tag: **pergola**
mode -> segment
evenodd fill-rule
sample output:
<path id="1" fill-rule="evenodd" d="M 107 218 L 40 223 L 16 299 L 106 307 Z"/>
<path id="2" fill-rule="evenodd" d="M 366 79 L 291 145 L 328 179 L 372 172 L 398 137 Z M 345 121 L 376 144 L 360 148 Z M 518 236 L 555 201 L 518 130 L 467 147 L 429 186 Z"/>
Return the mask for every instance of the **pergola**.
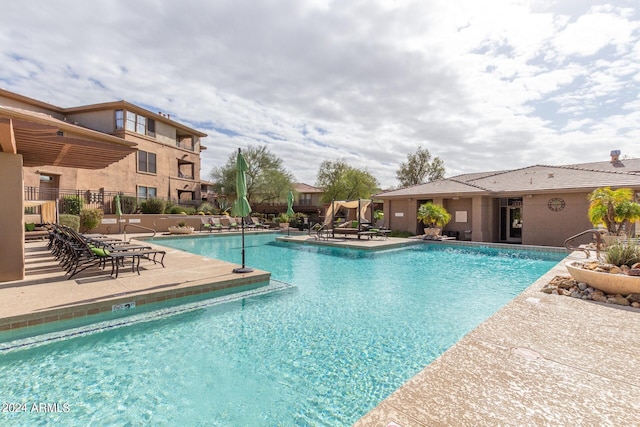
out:
<path id="1" fill-rule="evenodd" d="M 23 158 L 23 166 L 27 167 L 48 165 L 88 169 L 101 169 L 124 158 L 130 154 L 136 151 L 136 144 L 118 137 L 89 129 L 58 119 L 46 114 L 3 106 L 0 109 L 0 151 L 12 154 L 21 154 Z"/>

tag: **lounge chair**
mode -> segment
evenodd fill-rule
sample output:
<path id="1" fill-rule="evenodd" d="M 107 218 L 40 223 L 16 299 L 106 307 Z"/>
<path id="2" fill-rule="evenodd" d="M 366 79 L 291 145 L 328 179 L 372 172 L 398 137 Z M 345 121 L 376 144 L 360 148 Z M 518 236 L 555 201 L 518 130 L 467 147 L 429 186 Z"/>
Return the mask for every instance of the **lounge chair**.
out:
<path id="1" fill-rule="evenodd" d="M 254 226 L 257 228 L 269 229 L 270 227 L 270 225 L 262 222 L 256 217 L 250 217 L 250 219 Z"/>
<path id="2" fill-rule="evenodd" d="M 381 239 L 386 240 L 391 232 L 391 230 L 385 227 L 384 220 L 377 220 L 375 224 L 371 227 L 368 230 L 372 232 L 375 232 L 375 236 L 380 238 Z"/>
<path id="3" fill-rule="evenodd" d="M 236 218 L 226 217 L 227 216 L 219 218 L 220 223 L 224 229 L 230 230 L 234 230 L 239 229 L 240 226 L 237 221 Z"/>
<path id="4" fill-rule="evenodd" d="M 215 230 L 220 231 L 222 231 L 222 226 L 218 221 L 217 223 L 216 218 L 210 217 L 208 218 L 201 218 L 200 231 L 204 231 L 205 230 L 211 232 Z"/>

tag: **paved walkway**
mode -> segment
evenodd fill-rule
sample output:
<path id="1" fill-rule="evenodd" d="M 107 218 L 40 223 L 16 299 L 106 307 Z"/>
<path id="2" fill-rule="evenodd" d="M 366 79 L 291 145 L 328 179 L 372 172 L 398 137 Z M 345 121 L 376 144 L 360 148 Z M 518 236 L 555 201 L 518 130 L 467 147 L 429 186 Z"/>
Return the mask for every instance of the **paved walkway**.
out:
<path id="1" fill-rule="evenodd" d="M 505 307 L 470 333 L 355 424 L 356 427 L 383 426 L 631 426 L 640 426 L 640 310 L 580 300 L 563 296 L 544 294 L 539 290 L 556 275 L 569 275 L 563 264 L 553 269 Z"/>

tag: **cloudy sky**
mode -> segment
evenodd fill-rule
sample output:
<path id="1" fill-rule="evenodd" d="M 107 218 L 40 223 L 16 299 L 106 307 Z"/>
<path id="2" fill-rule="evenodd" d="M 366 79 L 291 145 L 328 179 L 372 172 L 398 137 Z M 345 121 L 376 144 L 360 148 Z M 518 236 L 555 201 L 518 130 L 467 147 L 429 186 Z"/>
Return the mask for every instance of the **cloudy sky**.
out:
<path id="1" fill-rule="evenodd" d="M 383 188 L 397 186 L 395 174 L 401 162 L 420 145 L 444 161 L 447 175 L 546 164 L 562 164 L 607 160 L 611 149 L 621 149 L 623 156 L 640 158 L 640 6 L 636 0 L 595 1 L 589 0 L 343 0 L 211 0 L 207 1 L 113 0 L 94 1 L 34 0 L 3 2 L 0 17 L 0 87 L 59 106 L 66 107 L 124 99 L 155 112 L 162 111 L 181 122 L 205 132 L 202 178 L 207 179 L 212 168 L 222 165 L 237 147 L 266 144 L 298 181 L 314 185 L 321 160 L 341 160 L 375 175 Z"/>

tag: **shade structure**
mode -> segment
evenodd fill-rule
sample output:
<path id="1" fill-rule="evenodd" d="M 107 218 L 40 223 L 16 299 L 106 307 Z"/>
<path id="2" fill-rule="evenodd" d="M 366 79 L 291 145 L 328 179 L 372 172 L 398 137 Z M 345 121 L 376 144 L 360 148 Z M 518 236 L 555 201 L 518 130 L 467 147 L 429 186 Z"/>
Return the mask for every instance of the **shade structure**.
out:
<path id="1" fill-rule="evenodd" d="M 234 273 L 246 273 L 251 272 L 254 270 L 245 267 L 245 246 L 244 231 L 245 227 L 244 218 L 251 213 L 251 208 L 247 198 L 246 173 L 248 166 L 239 148 L 236 160 L 236 202 L 234 206 L 234 214 L 241 217 L 242 247 L 242 267 L 233 270 Z"/>
<path id="2" fill-rule="evenodd" d="M 286 216 L 292 216 L 295 214 L 293 209 L 294 197 L 293 191 L 289 191 L 287 199 L 288 206 L 286 214 L 288 215 Z"/>
<path id="3" fill-rule="evenodd" d="M 120 198 L 119 194 L 116 194 L 114 198 L 115 209 L 116 217 L 117 215 L 118 227 L 118 231 L 120 234 L 121 230 L 121 225 L 120 220 L 122 216 L 122 211 Z"/>

